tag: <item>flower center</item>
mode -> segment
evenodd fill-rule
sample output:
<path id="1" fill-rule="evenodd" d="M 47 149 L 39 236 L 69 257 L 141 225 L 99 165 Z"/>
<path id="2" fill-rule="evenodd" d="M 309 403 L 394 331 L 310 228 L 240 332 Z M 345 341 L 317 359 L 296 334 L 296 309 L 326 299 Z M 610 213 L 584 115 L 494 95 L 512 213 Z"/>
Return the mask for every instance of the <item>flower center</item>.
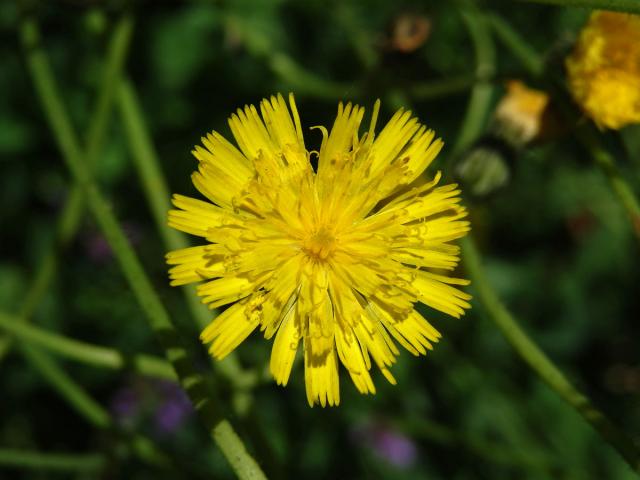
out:
<path id="1" fill-rule="evenodd" d="M 302 249 L 306 254 L 319 260 L 326 260 L 334 251 L 336 247 L 336 240 L 332 232 L 326 227 L 322 227 L 314 232 L 303 241 Z"/>

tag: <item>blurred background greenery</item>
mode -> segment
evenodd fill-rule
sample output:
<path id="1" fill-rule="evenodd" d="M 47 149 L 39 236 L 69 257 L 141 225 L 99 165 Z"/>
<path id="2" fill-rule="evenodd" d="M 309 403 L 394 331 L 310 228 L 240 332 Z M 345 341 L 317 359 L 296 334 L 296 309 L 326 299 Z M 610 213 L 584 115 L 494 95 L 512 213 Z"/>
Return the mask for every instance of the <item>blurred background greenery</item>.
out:
<path id="1" fill-rule="evenodd" d="M 353 100 L 368 106 L 381 97 L 383 121 L 402 105 L 412 109 L 446 144 L 436 167 L 449 169 L 472 148 L 458 140 L 472 94 L 484 96 L 487 109 L 475 120 L 481 134 L 509 79 L 527 79 L 528 74 L 512 52 L 490 34 L 490 64 L 477 66 L 474 29 L 485 14 L 500 16 L 556 69 L 588 15 L 586 9 L 492 2 L 256 0 L 147 2 L 58 0 L 27 3 L 25 11 L 39 21 L 43 43 L 78 135 L 84 140 L 102 76 L 108 40 L 122 12 L 132 6 L 135 22 L 126 65 L 170 191 L 197 196 L 189 177 L 196 164 L 189 151 L 212 128 L 229 137 L 226 117 L 238 107 L 277 92 L 295 92 L 304 127 L 331 124 L 338 100 Z M 399 385 L 390 386 L 376 373 L 377 396 L 360 396 L 343 374 L 342 403 L 338 408 L 309 408 L 305 400 L 302 365 L 295 366 L 289 387 L 280 388 L 263 375 L 272 346 L 256 333 L 237 350 L 242 367 L 257 374 L 258 380 L 240 392 L 214 374 L 179 290 L 168 286 L 163 246 L 135 167 L 121 109 L 116 104 L 94 172 L 185 341 L 197 355 L 198 366 L 219 394 L 223 411 L 267 475 L 274 478 L 513 479 L 633 479 L 632 471 L 582 419 L 527 368 L 477 304 L 461 321 L 424 310 L 444 338 L 426 358 L 417 359 L 404 352 L 394 370 Z M 507 185 L 482 198 L 469 198 L 474 230 L 490 281 L 529 334 L 580 389 L 613 420 L 632 433 L 640 429 L 640 367 L 637 344 L 640 314 L 638 246 L 632 227 L 605 178 L 569 131 L 555 139 L 504 154 L 511 173 Z M 60 358 L 60 366 L 112 417 L 112 428 L 95 428 L 27 356 L 16 340 L 1 358 L 0 478 L 233 478 L 233 474 L 194 415 L 183 392 L 170 381 L 149 379 L 130 370 L 112 371 Z M 9 315 L 22 311 L 27 291 L 55 236 L 55 225 L 72 183 L 33 87 L 18 33 L 23 12 L 13 0 L 0 2 L 0 246 L 0 309 Z M 72 241 L 57 253 L 60 264 L 32 322 L 43 329 L 127 353 L 163 354 L 92 215 L 86 215 Z M 605 138 L 628 182 L 639 185 L 640 129 L 631 127 Z M 133 441 L 138 435 L 155 445 L 153 454 L 141 453 Z M 73 455 L 44 466 L 48 453 Z M 320 133 L 308 132 L 307 146 L 319 145 Z M 16 452 L 40 453 L 21 463 Z"/>

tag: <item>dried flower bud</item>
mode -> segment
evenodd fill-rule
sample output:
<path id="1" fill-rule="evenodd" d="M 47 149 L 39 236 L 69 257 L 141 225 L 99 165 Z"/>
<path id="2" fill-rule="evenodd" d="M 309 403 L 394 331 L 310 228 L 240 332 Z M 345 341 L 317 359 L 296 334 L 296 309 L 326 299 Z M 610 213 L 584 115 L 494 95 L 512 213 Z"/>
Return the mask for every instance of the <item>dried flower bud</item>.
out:
<path id="1" fill-rule="evenodd" d="M 431 31 L 431 23 L 429 19 L 421 15 L 409 14 L 404 13 L 395 18 L 391 26 L 389 42 L 389 49 L 404 53 L 410 53 L 421 47 L 427 40 Z"/>
<path id="2" fill-rule="evenodd" d="M 553 130 L 551 123 L 556 123 L 549 113 L 549 96 L 544 92 L 529 88 L 523 83 L 515 79 L 506 83 L 507 91 L 498 104 L 494 114 L 493 127 L 498 135 L 517 148 L 522 146 L 545 135 L 549 130 Z"/>

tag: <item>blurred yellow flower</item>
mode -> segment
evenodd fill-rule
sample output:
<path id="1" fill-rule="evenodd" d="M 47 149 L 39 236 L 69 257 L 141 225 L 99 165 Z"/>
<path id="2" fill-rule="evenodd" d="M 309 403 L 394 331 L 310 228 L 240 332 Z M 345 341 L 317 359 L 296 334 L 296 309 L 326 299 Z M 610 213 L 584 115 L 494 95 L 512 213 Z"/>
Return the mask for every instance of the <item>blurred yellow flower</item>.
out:
<path id="1" fill-rule="evenodd" d="M 494 115 L 494 121 L 501 130 L 508 129 L 514 132 L 508 135 L 517 139 L 517 147 L 540 137 L 547 127 L 545 116 L 548 110 L 549 98 L 545 92 L 530 88 L 519 80 L 511 80 L 506 83 L 506 92 L 497 105 Z"/>
<path id="2" fill-rule="evenodd" d="M 601 128 L 618 129 L 628 124 L 640 122 L 640 16 L 613 12 L 597 11 L 592 14 L 588 22 L 581 32 L 573 53 L 566 59 L 566 64 L 570 89 L 575 99 L 589 117 Z"/>
<path id="3" fill-rule="evenodd" d="M 458 263 L 459 248 L 449 242 L 465 235 L 469 228 L 456 185 L 437 186 L 441 174 L 427 182 L 418 178 L 440 151 L 443 143 L 406 111 L 399 110 L 376 138 L 374 134 L 380 103 L 376 102 L 368 131 L 360 137 L 358 133 L 365 109 L 353 104 L 340 104 L 332 130 L 319 126 L 323 138 L 319 152 L 306 150 L 299 115 L 292 95 L 288 107 L 281 95 L 261 101 L 259 114 L 255 106 L 245 106 L 228 120 L 239 149 L 214 131 L 192 152 L 199 161 L 199 170 L 192 175 L 194 185 L 210 202 L 174 195 L 173 203 L 177 209 L 169 212 L 169 226 L 206 239 L 208 244 L 171 252 L 167 256 L 173 286 L 206 280 L 197 291 L 211 308 L 231 304 L 200 335 L 216 359 L 225 357 L 259 326 L 267 340 L 275 335 L 269 367 L 278 384 L 286 385 L 300 341 L 304 352 L 306 392 L 309 404 L 339 404 L 338 361 L 344 365 L 360 393 L 376 393 L 369 371 L 372 358 L 389 382 L 396 383 L 389 370 L 399 352 L 393 339 L 415 355 L 424 354 L 441 335 L 413 307 L 417 301 L 459 318 L 471 298 L 452 285 L 465 285 L 469 282 L 425 269 L 452 270 Z M 317 171 L 311 165 L 317 157 Z"/>

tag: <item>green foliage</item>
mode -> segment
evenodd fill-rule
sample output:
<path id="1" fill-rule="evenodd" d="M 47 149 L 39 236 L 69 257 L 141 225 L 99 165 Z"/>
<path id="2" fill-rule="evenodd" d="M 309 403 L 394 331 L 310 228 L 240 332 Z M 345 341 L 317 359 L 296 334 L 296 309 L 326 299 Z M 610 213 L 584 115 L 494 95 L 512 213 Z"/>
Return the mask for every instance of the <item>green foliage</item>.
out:
<path id="1" fill-rule="evenodd" d="M 156 295 L 166 309 L 195 361 L 194 372 L 203 376 L 220 415 L 226 417 L 269 478 L 532 479 L 636 478 L 630 468 L 585 420 L 537 377 L 509 345 L 481 301 L 461 320 L 451 320 L 425 308 L 424 312 L 444 336 L 425 359 L 403 353 L 393 371 L 399 382 L 394 388 L 375 373 L 376 396 L 359 396 L 342 371 L 342 405 L 333 409 L 309 408 L 305 400 L 303 367 L 298 360 L 286 389 L 276 386 L 265 371 L 271 346 L 256 333 L 239 348 L 235 358 L 213 367 L 197 339 L 197 306 L 188 305 L 178 290 L 168 286 L 163 256 L 166 240 L 151 212 L 168 200 L 140 183 L 141 161 L 132 144 L 115 81 L 93 174 L 104 196 L 104 216 L 115 214 L 125 233 L 135 252 Z M 561 57 L 587 14 L 586 10 L 485 1 L 470 22 L 463 19 L 470 2 L 307 1 L 148 2 L 135 5 L 135 25 L 124 70 L 131 79 L 153 147 L 140 155 L 157 166 L 174 192 L 192 194 L 189 176 L 196 163 L 188 151 L 212 128 L 229 137 L 226 119 L 233 109 L 279 91 L 296 93 L 304 127 L 330 123 L 338 100 L 355 100 L 368 106 L 381 97 L 383 122 L 398 105 L 412 108 L 447 144 L 436 166 L 451 175 L 452 166 L 479 144 L 455 144 L 464 124 L 470 141 L 491 128 L 486 120 L 503 92 L 503 78 L 523 78 L 542 88 L 546 84 L 491 32 L 487 40 L 496 49 L 495 75 L 477 79 L 472 24 L 487 13 L 499 16 L 545 58 L 552 76 L 560 71 Z M 559 138 L 523 148 L 503 158 L 510 171 L 507 185 L 483 198 L 468 198 L 475 234 L 489 283 L 539 347 L 600 410 L 632 436 L 640 429 L 638 334 L 638 244 L 624 206 L 570 124 Z M 77 232 L 67 241 L 60 241 L 60 215 L 74 183 L 35 92 L 18 38 L 21 15 L 15 1 L 0 2 L 0 92 L 0 187 L 1 197 L 0 313 L 18 317 L 34 301 L 33 325 L 72 338 L 130 355 L 163 353 L 145 319 L 149 302 L 139 303 L 118 266 L 122 252 L 112 250 L 83 198 Z M 43 364 L 23 352 L 21 340 L 0 329 L 1 384 L 0 477 L 17 478 L 206 478 L 233 478 L 234 473 L 193 412 L 180 410 L 175 391 L 143 376 L 123 359 L 117 366 L 82 363 L 82 355 Z M 41 24 L 42 46 L 47 54 L 84 157 L 95 100 L 102 91 L 107 49 L 125 2 L 59 2 L 36 2 L 26 11 Z M 638 127 L 602 139 L 631 193 L 638 194 L 640 146 Z M 430 21 L 430 35 L 411 52 L 393 50 L 392 24 L 402 14 Z M 474 125 L 463 122 L 471 92 L 480 88 L 489 111 L 471 111 Z M 28 298 L 49 251 L 54 261 L 42 292 Z M 97 425 L 85 411 L 108 412 L 110 425 Z M 320 141 L 316 131 L 309 133 L 309 144 Z M 181 415 L 169 428 L 161 422 Z"/>

